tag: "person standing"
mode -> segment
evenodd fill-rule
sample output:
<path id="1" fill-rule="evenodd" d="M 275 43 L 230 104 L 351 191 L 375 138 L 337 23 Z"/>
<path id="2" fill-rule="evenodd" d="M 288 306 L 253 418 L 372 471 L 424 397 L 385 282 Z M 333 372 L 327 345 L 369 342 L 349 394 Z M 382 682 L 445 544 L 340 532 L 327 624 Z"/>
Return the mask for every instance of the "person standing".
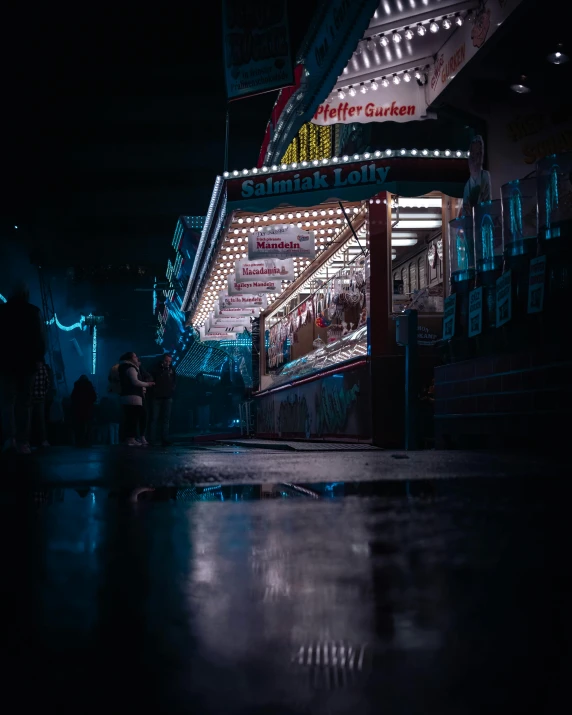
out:
<path id="1" fill-rule="evenodd" d="M 140 362 L 135 352 L 128 352 L 121 357 L 119 365 L 119 376 L 121 387 L 121 402 L 124 414 L 126 445 L 131 446 L 146 446 L 147 442 L 144 436 L 146 427 L 145 414 L 143 407 L 144 389 L 154 386 L 153 382 L 140 380 L 139 372 Z M 141 441 L 137 441 L 138 428 L 142 436 Z"/>
<path id="2" fill-rule="evenodd" d="M 32 424 L 32 428 L 35 432 L 37 438 L 36 443 L 41 447 L 45 448 L 51 446 L 47 439 L 46 420 L 46 400 L 50 394 L 51 390 L 51 384 L 50 373 L 44 361 L 38 362 L 34 381 L 31 418 Z"/>
<path id="3" fill-rule="evenodd" d="M 92 383 L 86 375 L 81 375 L 79 379 L 75 382 L 71 395 L 71 405 L 77 446 L 88 446 L 89 444 L 94 413 L 94 407 L 97 397 L 95 390 Z"/>
<path id="4" fill-rule="evenodd" d="M 3 341 L 9 341 L 11 345 L 17 346 L 17 353 L 4 349 L 0 351 L 0 389 L 2 409 L 2 427 L 4 443 L 4 450 L 15 450 L 20 454 L 30 454 L 30 431 L 32 394 L 37 363 L 43 361 L 46 349 L 45 328 L 39 308 L 29 303 L 29 290 L 23 282 L 18 282 L 12 289 L 10 297 L 6 303 L 0 303 L 0 333 Z"/>
<path id="5" fill-rule="evenodd" d="M 155 386 L 152 391 L 152 401 L 151 440 L 154 444 L 158 439 L 158 429 L 160 429 L 161 442 L 163 446 L 170 446 L 169 435 L 170 420 L 174 393 L 176 388 L 176 373 L 172 361 L 172 356 L 169 354 L 165 354 L 162 361 L 156 365 L 152 372 L 152 376 Z"/>

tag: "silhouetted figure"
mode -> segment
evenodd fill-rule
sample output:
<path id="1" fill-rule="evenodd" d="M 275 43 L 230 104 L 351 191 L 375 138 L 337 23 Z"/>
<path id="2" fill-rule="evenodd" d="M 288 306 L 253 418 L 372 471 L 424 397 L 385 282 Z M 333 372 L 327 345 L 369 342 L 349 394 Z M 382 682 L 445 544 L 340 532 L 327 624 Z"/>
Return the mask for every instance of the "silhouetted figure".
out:
<path id="1" fill-rule="evenodd" d="M 97 399 L 95 390 L 91 382 L 86 375 L 82 375 L 75 383 L 71 396 L 72 415 L 74 420 L 74 426 L 77 446 L 87 446 L 89 443 L 91 428 L 94 412 L 94 406 Z"/>
<path id="2" fill-rule="evenodd" d="M 151 391 L 151 406 L 152 414 L 150 438 L 152 442 L 158 441 L 160 436 L 163 446 L 170 446 L 169 435 L 170 421 L 173 399 L 176 387 L 176 375 L 175 370 L 172 364 L 172 358 L 170 354 L 166 354 L 161 362 L 156 365 L 152 372 L 152 378 L 155 384 Z"/>
<path id="3" fill-rule="evenodd" d="M 38 362 L 34 380 L 32 407 L 32 427 L 36 438 L 35 443 L 43 448 L 51 446 L 47 440 L 46 419 L 46 401 L 51 390 L 51 384 L 50 373 L 44 361 Z"/>
<path id="4" fill-rule="evenodd" d="M 29 303 L 29 292 L 27 286 L 20 282 L 14 286 L 7 303 L 0 303 L 0 335 L 3 342 L 0 351 L 0 389 L 2 404 L 2 425 L 4 444 L 4 450 L 16 450 L 21 454 L 30 454 L 30 430 L 32 395 L 35 373 L 38 362 L 43 361 L 46 348 L 44 326 L 39 308 Z M 8 344 L 15 347 L 17 351 L 7 349 Z"/>

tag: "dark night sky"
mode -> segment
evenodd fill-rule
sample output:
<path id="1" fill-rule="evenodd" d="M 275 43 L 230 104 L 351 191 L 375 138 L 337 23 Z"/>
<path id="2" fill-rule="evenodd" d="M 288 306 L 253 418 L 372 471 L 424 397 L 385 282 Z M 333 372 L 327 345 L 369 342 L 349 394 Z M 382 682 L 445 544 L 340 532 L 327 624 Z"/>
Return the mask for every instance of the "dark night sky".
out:
<path id="1" fill-rule="evenodd" d="M 13 224 L 20 225 L 20 234 L 41 243 L 58 262 L 133 260 L 165 262 L 176 220 L 180 214 L 205 214 L 215 176 L 223 167 L 226 98 L 224 84 L 219 0 L 196 12 L 197 3 L 145 6 L 140 3 L 134 11 L 82 5 L 75 15 L 55 17 L 53 7 L 13 10 L 4 67 L 9 69 L 4 87 L 5 120 L 4 167 L 8 182 L 8 200 L 2 202 L 2 237 L 8 236 Z M 230 104 L 230 169 L 255 165 L 270 111 L 276 97 L 276 92 Z M 292 44 L 296 47 L 301 41 L 317 1 L 290 1 Z"/>

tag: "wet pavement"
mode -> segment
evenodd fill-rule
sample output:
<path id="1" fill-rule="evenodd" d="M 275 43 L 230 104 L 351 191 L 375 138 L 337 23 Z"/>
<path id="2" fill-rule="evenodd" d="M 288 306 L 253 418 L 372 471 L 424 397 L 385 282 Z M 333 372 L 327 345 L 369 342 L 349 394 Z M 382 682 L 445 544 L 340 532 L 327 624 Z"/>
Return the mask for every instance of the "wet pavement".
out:
<path id="1" fill-rule="evenodd" d="M 488 478 L 449 473 L 444 465 L 439 478 L 406 477 L 418 473 L 423 459 L 431 475 L 431 458 L 394 459 L 382 452 L 368 471 L 371 454 L 350 454 L 352 468 L 342 455 L 295 455 L 249 451 L 251 464 L 233 447 L 127 455 L 109 450 L 62 450 L 28 462 L 2 461 L 0 500 L 3 605 L 2 644 L 7 657 L 1 676 L 5 702 L 18 702 L 17 708 L 54 706 L 61 712 L 132 712 L 260 714 L 391 713 L 550 713 L 561 710 L 570 669 L 570 588 L 567 575 L 569 506 L 564 482 L 556 472 L 514 474 L 502 455 L 489 455 Z M 471 461 L 473 471 L 483 471 L 486 460 L 482 454 Z M 346 479 L 332 479 L 335 470 L 346 471 Z M 160 461 L 171 460 L 168 479 Z M 274 461 L 283 460 L 280 479 Z"/>

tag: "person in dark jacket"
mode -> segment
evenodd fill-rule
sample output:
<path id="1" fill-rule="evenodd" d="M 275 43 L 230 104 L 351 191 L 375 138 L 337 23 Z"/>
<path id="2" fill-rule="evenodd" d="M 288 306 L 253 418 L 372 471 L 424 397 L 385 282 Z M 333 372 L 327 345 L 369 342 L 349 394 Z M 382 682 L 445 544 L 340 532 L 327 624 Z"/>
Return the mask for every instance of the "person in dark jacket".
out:
<path id="1" fill-rule="evenodd" d="M 71 396 L 71 402 L 76 438 L 76 445 L 81 446 L 87 446 L 89 442 L 91 427 L 93 421 L 94 407 L 97 397 L 95 390 L 91 382 L 86 375 L 82 375 L 75 383 Z"/>
<path id="2" fill-rule="evenodd" d="M 31 408 L 34 380 L 37 364 L 43 361 L 46 349 L 45 328 L 39 308 L 29 303 L 29 292 L 26 285 L 21 282 L 15 285 L 7 302 L 0 304 L 0 333 L 2 340 L 17 347 L 17 352 L 4 349 L 0 351 L 0 389 L 2 409 L 2 428 L 5 450 L 15 449 L 21 454 L 30 454 L 30 436 Z"/>
<path id="3" fill-rule="evenodd" d="M 152 404 L 151 435 L 150 433 L 152 444 L 158 440 L 158 432 L 160 429 L 160 435 L 163 446 L 168 446 L 171 444 L 168 439 L 173 398 L 176 388 L 176 375 L 170 354 L 165 354 L 162 361 L 156 365 L 152 372 L 152 379 L 155 385 L 151 392 Z"/>

